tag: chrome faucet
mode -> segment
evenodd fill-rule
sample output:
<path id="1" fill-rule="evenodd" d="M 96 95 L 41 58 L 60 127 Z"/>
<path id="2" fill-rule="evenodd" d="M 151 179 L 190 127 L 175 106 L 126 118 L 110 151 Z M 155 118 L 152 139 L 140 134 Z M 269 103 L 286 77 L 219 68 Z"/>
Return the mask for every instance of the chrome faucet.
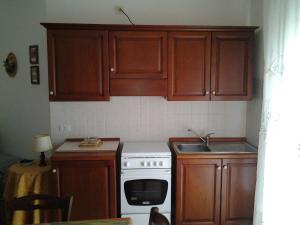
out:
<path id="1" fill-rule="evenodd" d="M 215 134 L 213 132 L 211 133 L 206 134 L 204 138 L 195 131 L 191 129 L 188 129 L 187 131 L 192 133 L 196 136 L 202 140 L 206 147 L 207 146 L 209 145 L 211 135 Z"/>
<path id="2" fill-rule="evenodd" d="M 216 133 L 212 132 L 205 135 L 206 142 L 206 146 L 208 146 L 210 142 L 210 139 L 211 135 L 215 134 Z"/>

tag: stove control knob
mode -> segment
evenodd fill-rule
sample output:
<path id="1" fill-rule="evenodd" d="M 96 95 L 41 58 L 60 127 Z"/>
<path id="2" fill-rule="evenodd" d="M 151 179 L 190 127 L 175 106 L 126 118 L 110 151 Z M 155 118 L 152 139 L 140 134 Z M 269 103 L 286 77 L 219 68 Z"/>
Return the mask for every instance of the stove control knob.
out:
<path id="1" fill-rule="evenodd" d="M 141 163 L 142 168 L 143 167 L 145 167 L 145 162 L 143 160 Z"/>
<path id="2" fill-rule="evenodd" d="M 130 163 L 129 162 L 125 162 L 124 165 L 125 167 L 129 167 L 130 165 Z"/>
<path id="3" fill-rule="evenodd" d="M 161 167 L 164 165 L 163 161 L 160 161 L 159 163 L 159 167 L 160 165 Z"/>
<path id="4" fill-rule="evenodd" d="M 155 160 L 153 163 L 154 168 L 155 167 L 157 166 L 157 162 Z"/>
<path id="5" fill-rule="evenodd" d="M 151 162 L 147 162 L 147 166 L 151 167 L 149 166 L 151 166 Z"/>

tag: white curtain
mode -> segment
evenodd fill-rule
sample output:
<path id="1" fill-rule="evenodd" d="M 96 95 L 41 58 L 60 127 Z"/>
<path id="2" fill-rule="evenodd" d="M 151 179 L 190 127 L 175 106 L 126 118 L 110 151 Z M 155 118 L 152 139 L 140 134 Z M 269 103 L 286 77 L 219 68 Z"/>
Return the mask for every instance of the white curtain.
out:
<path id="1" fill-rule="evenodd" d="M 264 44 L 264 59 L 265 66 L 263 108 L 259 144 L 258 169 L 258 173 L 255 202 L 254 225 L 300 225 L 300 113 L 300 0 L 263 0 L 263 12 L 264 22 L 263 26 Z"/>

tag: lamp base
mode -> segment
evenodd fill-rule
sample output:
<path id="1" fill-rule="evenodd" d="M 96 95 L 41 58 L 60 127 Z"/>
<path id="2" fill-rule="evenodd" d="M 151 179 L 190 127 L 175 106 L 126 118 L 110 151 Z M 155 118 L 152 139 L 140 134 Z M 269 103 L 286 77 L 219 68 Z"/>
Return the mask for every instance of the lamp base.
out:
<path id="1" fill-rule="evenodd" d="M 44 152 L 41 152 L 40 157 L 40 161 L 39 166 L 42 167 L 47 166 L 47 165 Z"/>

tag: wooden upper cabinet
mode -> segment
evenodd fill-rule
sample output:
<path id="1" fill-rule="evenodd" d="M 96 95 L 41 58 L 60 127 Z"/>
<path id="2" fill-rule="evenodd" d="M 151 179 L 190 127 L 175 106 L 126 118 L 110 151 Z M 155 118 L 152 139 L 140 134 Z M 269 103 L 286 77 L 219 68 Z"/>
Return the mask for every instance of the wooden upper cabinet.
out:
<path id="1" fill-rule="evenodd" d="M 167 77 L 167 32 L 137 31 L 113 31 L 109 33 L 110 63 L 110 78 L 121 78 L 144 79 L 161 79 Z"/>
<path id="2" fill-rule="evenodd" d="M 50 95 L 50 101 L 92 101 L 109 100 L 109 96 L 163 96 L 175 101 L 194 100 L 250 100 L 252 93 L 252 73 L 253 41 L 254 31 L 257 27 L 178 26 L 152 25 L 127 25 L 67 24 L 42 23 L 48 30 L 48 63 Z"/>
<path id="3" fill-rule="evenodd" d="M 86 30 L 48 30 L 48 48 L 50 99 L 52 101 L 60 101 L 109 100 L 109 85 L 108 62 L 108 31 Z"/>
<path id="4" fill-rule="evenodd" d="M 176 178 L 176 225 L 219 225 L 220 202 L 221 200 L 220 196 L 221 184 L 221 169 L 221 159 L 183 159 L 177 161 Z"/>
<path id="5" fill-rule="evenodd" d="M 252 225 L 253 214 L 254 208 L 254 202 L 256 179 L 256 159 L 223 159 L 222 186 L 222 194 L 221 217 L 221 225 Z"/>
<path id="6" fill-rule="evenodd" d="M 252 90 L 252 65 L 253 31 L 246 32 L 237 32 L 225 31 L 223 32 L 213 32 L 212 37 L 212 55 L 211 78 L 211 100 L 246 100 L 251 98 Z"/>
<path id="7" fill-rule="evenodd" d="M 210 63 L 211 41 L 211 32 L 170 32 L 168 36 L 168 100 L 209 100 L 210 92 Z"/>
<path id="8" fill-rule="evenodd" d="M 110 94 L 113 96 L 166 96 L 167 94 L 167 32 L 147 31 L 111 31 L 109 35 L 110 72 Z"/>

